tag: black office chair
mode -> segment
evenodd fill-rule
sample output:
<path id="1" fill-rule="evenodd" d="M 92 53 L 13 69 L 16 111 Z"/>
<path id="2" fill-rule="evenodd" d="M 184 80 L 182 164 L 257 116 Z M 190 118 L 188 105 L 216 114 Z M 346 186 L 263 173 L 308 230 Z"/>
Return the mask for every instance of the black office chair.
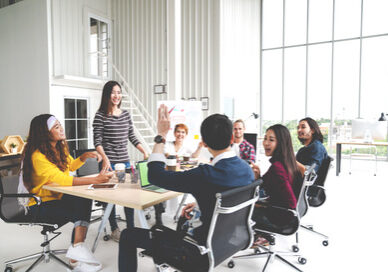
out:
<path id="1" fill-rule="evenodd" d="M 153 239 L 154 245 L 153 258 L 159 272 L 167 266 L 171 266 L 182 271 L 193 271 L 193 268 L 199 269 L 199 260 L 205 260 L 205 266 L 201 267 L 200 271 L 211 271 L 222 262 L 231 257 L 238 251 L 246 249 L 252 244 L 253 240 L 252 221 L 250 220 L 254 205 L 258 199 L 259 185 L 258 181 L 249 185 L 232 189 L 221 193 L 217 193 L 214 210 L 205 245 L 202 245 L 188 236 L 183 236 L 181 233 L 169 230 L 175 236 L 176 246 L 180 247 L 180 253 L 190 252 L 190 254 L 178 256 L 170 256 L 171 250 L 166 250 L 166 244 L 159 239 L 159 231 L 165 227 L 159 227 L 157 226 L 153 228 Z"/>
<path id="2" fill-rule="evenodd" d="M 266 233 L 269 238 L 270 244 L 268 248 L 260 245 L 258 248 L 254 249 L 254 253 L 237 256 L 233 257 L 233 259 L 260 257 L 267 257 L 267 260 L 263 268 L 262 272 L 265 271 L 270 261 L 276 258 L 286 264 L 298 271 L 302 271 L 299 268 L 292 264 L 283 257 L 288 256 L 293 256 L 298 257 L 298 261 L 300 264 L 304 264 L 308 261 L 297 253 L 288 251 L 284 252 L 274 250 L 275 240 L 276 234 L 289 236 L 297 232 L 299 228 L 301 215 L 306 213 L 308 207 L 307 202 L 307 194 L 308 187 L 315 183 L 317 176 L 312 166 L 305 171 L 304 178 L 299 187 L 300 189 L 297 200 L 297 205 L 296 210 L 283 208 L 284 207 L 271 206 L 264 202 L 260 202 L 260 205 L 264 206 L 272 212 L 283 216 L 289 218 L 288 224 L 280 226 L 275 224 L 268 224 L 260 225 L 260 227 L 255 227 L 255 231 L 259 233 Z M 230 268 L 234 268 L 234 261 L 231 260 L 228 265 Z"/>
<path id="3" fill-rule="evenodd" d="M 43 260 L 47 263 L 52 259 L 71 270 L 73 269 L 65 262 L 57 257 L 56 254 L 64 254 L 68 251 L 66 249 L 58 250 L 54 250 L 50 249 L 50 242 L 62 233 L 56 231 L 61 225 L 37 222 L 36 219 L 26 214 L 25 207 L 19 204 L 18 198 L 33 198 L 38 205 L 42 204 L 40 198 L 32 194 L 18 194 L 18 190 L 19 176 L 12 176 L 0 177 L 0 218 L 8 223 L 14 223 L 22 225 L 35 226 L 37 225 L 42 227 L 41 235 L 42 233 L 44 240 L 40 246 L 42 247 L 42 251 L 31 255 L 4 262 L 6 263 L 5 272 L 12 272 L 13 270 L 12 264 L 18 263 L 27 260 L 36 259 L 35 262 L 25 271 L 30 271 Z M 53 234 L 56 235 L 49 239 L 48 234 Z"/>
<path id="4" fill-rule="evenodd" d="M 314 184 L 308 188 L 307 194 L 308 204 L 311 207 L 319 207 L 325 203 L 326 199 L 326 194 L 324 186 L 333 159 L 332 157 L 328 156 L 322 163 L 322 164 L 318 171 L 318 175 L 316 180 Z M 329 242 L 329 237 L 322 233 L 318 232 L 314 230 L 312 225 L 301 225 L 301 228 L 320 236 L 323 237 L 322 245 L 328 246 Z"/>

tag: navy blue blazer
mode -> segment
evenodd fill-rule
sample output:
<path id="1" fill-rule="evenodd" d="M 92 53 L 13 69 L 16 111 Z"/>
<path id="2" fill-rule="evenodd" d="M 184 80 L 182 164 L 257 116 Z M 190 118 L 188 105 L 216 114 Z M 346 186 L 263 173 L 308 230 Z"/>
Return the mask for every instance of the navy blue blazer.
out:
<path id="1" fill-rule="evenodd" d="M 201 219 L 202 225 L 194 230 L 194 238 L 203 245 L 206 241 L 207 235 L 215 204 L 215 194 L 235 187 L 248 185 L 254 181 L 254 175 L 252 170 L 248 164 L 236 156 L 230 158 L 226 158 L 219 161 L 214 166 L 206 164 L 197 166 L 197 168 L 181 172 L 166 171 L 164 162 L 154 161 L 148 163 L 148 176 L 150 183 L 154 184 L 160 187 L 179 192 L 190 193 L 195 197 L 201 211 Z"/>

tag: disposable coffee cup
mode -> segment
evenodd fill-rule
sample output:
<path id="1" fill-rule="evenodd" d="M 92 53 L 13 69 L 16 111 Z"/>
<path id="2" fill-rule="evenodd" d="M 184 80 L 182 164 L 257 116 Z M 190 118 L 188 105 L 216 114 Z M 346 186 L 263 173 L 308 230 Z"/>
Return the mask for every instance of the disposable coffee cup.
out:
<path id="1" fill-rule="evenodd" d="M 172 155 L 170 155 L 169 157 L 168 155 L 166 162 L 167 166 L 167 170 L 172 171 L 176 171 L 177 160 L 176 156 Z"/>
<path id="2" fill-rule="evenodd" d="M 124 183 L 126 179 L 125 166 L 126 165 L 122 163 L 118 163 L 116 164 L 115 165 L 115 173 L 119 183 Z"/>
<path id="3" fill-rule="evenodd" d="M 189 154 L 185 154 L 183 157 L 183 160 L 186 162 L 190 160 L 190 155 Z"/>

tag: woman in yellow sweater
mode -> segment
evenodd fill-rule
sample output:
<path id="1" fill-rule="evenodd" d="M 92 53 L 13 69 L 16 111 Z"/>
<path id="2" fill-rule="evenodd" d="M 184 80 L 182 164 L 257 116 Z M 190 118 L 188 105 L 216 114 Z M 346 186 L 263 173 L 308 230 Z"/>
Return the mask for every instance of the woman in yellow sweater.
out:
<path id="1" fill-rule="evenodd" d="M 102 172 L 96 177 L 74 177 L 69 175 L 69 171 L 74 171 L 83 165 L 87 158 L 96 158 L 101 159 L 96 152 L 87 152 L 83 154 L 75 160 L 70 156 L 63 128 L 59 122 L 53 115 L 47 114 L 43 114 L 35 117 L 31 122 L 28 139 L 23 154 L 23 179 L 25 187 L 32 193 L 40 197 L 43 202 L 38 206 L 32 199 L 29 204 L 29 214 L 35 217 L 37 221 L 62 225 L 68 222 L 74 222 L 74 226 L 72 238 L 72 244 L 69 248 L 66 257 L 68 257 L 72 266 L 77 267 L 76 271 L 96 271 L 100 270 L 101 266 L 100 262 L 96 260 L 92 253 L 85 247 L 83 243 L 85 239 L 88 225 L 89 225 L 92 201 L 87 199 L 57 193 L 41 188 L 46 184 L 57 184 L 67 186 L 85 185 L 95 183 L 103 183 L 108 182 L 113 173 L 108 173 Z"/>

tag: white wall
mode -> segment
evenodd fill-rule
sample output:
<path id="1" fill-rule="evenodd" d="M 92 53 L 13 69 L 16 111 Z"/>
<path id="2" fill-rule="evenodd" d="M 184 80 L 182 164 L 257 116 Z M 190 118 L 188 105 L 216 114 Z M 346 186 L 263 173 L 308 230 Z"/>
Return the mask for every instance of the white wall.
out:
<path id="1" fill-rule="evenodd" d="M 220 0 L 200 0 L 196 1 L 182 1 L 182 93 L 182 97 L 186 99 L 194 97 L 199 101 L 201 97 L 209 97 L 210 110 L 205 112 L 204 115 L 221 111 L 220 110 L 220 52 Z"/>
<path id="2" fill-rule="evenodd" d="M 241 1 L 227 0 L 221 1 L 221 40 L 220 44 L 221 52 L 220 61 L 221 59 L 220 71 L 221 97 L 230 97 L 234 98 L 235 112 L 235 119 L 245 119 L 253 112 L 259 113 L 259 94 L 260 88 L 259 84 L 260 74 L 260 1 L 254 0 L 245 0 Z M 257 132 L 258 124 L 258 120 L 250 119 L 246 121 L 247 129 Z"/>
<path id="3" fill-rule="evenodd" d="M 88 27 L 88 23 L 86 19 L 88 12 L 92 13 L 95 15 L 110 19 L 110 14 L 111 8 L 110 6 L 111 0 L 52 0 L 52 21 L 53 57 L 53 72 L 54 76 L 62 75 L 87 76 L 86 64 L 86 40 L 86 35 Z"/>
<path id="4" fill-rule="evenodd" d="M 170 98 L 169 86 L 167 85 L 167 90 L 168 94 L 153 94 L 153 85 L 167 84 L 167 34 L 166 7 L 166 0 L 116 0 L 112 2 L 113 34 L 113 62 L 135 93 L 143 105 L 147 108 L 149 113 L 156 119 L 156 104 L 158 100 L 165 100 Z M 121 82 L 123 80 L 114 75 L 115 79 Z"/>
<path id="5" fill-rule="evenodd" d="M 23 137 L 27 136 L 30 122 L 33 117 L 39 114 L 49 112 L 49 77 L 48 64 L 49 60 L 48 51 L 48 31 L 46 11 L 47 7 L 47 0 L 28 0 L 0 9 L 0 103 L 0 136 L 1 140 L 5 135 L 12 135 L 17 134 Z"/>

